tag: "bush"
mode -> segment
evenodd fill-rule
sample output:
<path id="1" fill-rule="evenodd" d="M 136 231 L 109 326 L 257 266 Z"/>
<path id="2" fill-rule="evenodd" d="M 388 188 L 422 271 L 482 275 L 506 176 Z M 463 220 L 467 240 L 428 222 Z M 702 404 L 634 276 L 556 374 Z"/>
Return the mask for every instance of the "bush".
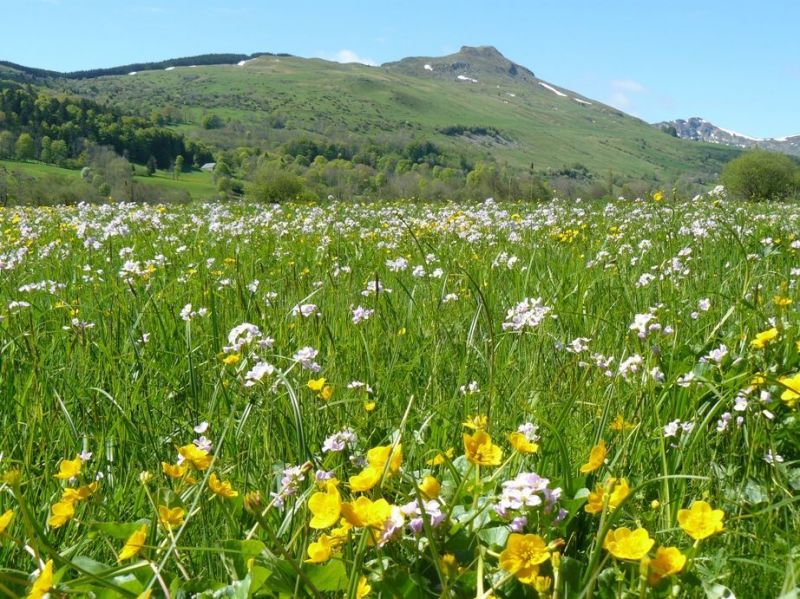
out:
<path id="1" fill-rule="evenodd" d="M 785 199 L 796 190 L 797 166 L 788 156 L 762 150 L 754 150 L 745 153 L 727 164 L 722 173 L 721 180 L 728 193 L 733 197 L 755 201 L 771 201 Z"/>
<path id="2" fill-rule="evenodd" d="M 281 170 L 279 166 L 271 164 L 265 164 L 257 169 L 246 189 L 246 195 L 248 199 L 265 202 L 278 202 L 296 199 L 303 194 L 304 188 L 302 179 L 292 173 Z"/>

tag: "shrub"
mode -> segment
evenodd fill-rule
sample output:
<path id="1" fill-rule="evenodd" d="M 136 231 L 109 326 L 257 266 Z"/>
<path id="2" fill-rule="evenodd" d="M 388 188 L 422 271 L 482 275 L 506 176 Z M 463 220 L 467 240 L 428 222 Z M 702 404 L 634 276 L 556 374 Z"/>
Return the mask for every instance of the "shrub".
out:
<path id="1" fill-rule="evenodd" d="M 752 201 L 771 201 L 784 199 L 794 192 L 797 168 L 794 162 L 787 156 L 762 150 L 753 150 L 745 153 L 726 165 L 721 176 L 721 181 L 731 196 Z"/>

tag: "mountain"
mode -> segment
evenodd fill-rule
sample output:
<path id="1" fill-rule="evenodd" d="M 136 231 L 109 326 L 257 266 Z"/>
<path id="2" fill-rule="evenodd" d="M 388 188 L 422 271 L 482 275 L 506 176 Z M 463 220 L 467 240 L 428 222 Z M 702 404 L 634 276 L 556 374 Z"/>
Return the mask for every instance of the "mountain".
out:
<path id="1" fill-rule="evenodd" d="M 756 138 L 719 127 L 710 122 L 698 117 L 694 117 L 687 120 L 681 119 L 654 124 L 655 128 L 672 131 L 680 138 L 717 144 L 732 146 L 745 149 L 752 148 L 760 148 L 792 155 L 800 156 L 800 134 L 779 138 Z"/>
<path id="2" fill-rule="evenodd" d="M 160 121 L 190 139 L 223 149 L 245 147 L 271 151 L 309 141 L 332 149 L 334 157 L 345 147 L 355 160 L 374 165 L 393 148 L 400 150 L 418 142 L 429 143 L 462 170 L 484 160 L 507 166 L 511 172 L 551 172 L 572 177 L 588 172 L 605 181 L 610 173 L 627 178 L 669 182 L 681 177 L 701 181 L 712 180 L 738 151 L 718 144 L 693 143 L 672 137 L 621 111 L 537 77 L 532 70 L 515 63 L 491 46 L 465 47 L 450 56 L 409 58 L 375 67 L 282 55 L 262 55 L 227 64 L 199 65 L 164 61 L 139 70 L 84 71 L 81 77 L 49 75 L 37 81 L 54 93 L 79 95 L 119 110 Z M 36 70 L 6 63 L 6 68 L 35 77 Z"/>

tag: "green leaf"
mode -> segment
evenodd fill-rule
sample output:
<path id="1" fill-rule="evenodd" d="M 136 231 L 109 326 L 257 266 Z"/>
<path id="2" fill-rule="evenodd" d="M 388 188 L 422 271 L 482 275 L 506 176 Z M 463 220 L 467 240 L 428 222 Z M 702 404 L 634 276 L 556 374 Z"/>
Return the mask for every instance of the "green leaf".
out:
<path id="1" fill-rule="evenodd" d="M 151 521 L 146 519 L 141 519 L 135 522 L 94 522 L 90 524 L 91 529 L 109 536 L 116 539 L 125 540 L 139 528 L 144 524 L 151 525 Z"/>
<path id="2" fill-rule="evenodd" d="M 313 566 L 309 567 L 306 573 L 309 579 L 319 591 L 333 592 L 346 590 L 348 586 L 348 578 L 344 564 L 339 560 L 332 560 L 323 565 Z"/>
<path id="3" fill-rule="evenodd" d="M 507 527 L 495 527 L 481 530 L 476 534 L 479 538 L 488 544 L 496 548 L 505 547 L 509 535 L 509 531 Z"/>

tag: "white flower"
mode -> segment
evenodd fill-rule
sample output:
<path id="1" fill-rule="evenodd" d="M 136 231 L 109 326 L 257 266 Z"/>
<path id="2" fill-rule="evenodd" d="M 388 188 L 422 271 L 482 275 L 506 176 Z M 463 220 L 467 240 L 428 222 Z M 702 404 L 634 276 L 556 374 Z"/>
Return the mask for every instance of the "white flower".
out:
<path id="1" fill-rule="evenodd" d="M 784 458 L 780 455 L 775 453 L 770 449 L 764 454 L 763 459 L 766 463 L 772 465 L 778 464 L 784 462 Z"/>
<path id="2" fill-rule="evenodd" d="M 321 366 L 314 361 L 319 352 L 315 348 L 306 346 L 297 351 L 293 356 L 293 360 L 301 365 L 302 368 L 314 372 L 318 372 L 321 370 Z"/>
<path id="3" fill-rule="evenodd" d="M 202 434 L 206 432 L 207 431 L 209 427 L 209 423 L 206 421 L 202 421 L 202 422 L 194 427 L 193 426 L 193 431 L 198 434 Z"/>
<path id="4" fill-rule="evenodd" d="M 407 260 L 403 257 L 399 257 L 394 260 L 386 260 L 385 264 L 391 272 L 396 272 L 405 271 L 409 265 Z"/>
<path id="5" fill-rule="evenodd" d="M 273 374 L 275 370 L 274 366 L 266 362 L 259 362 L 252 367 L 245 375 L 245 380 L 244 387 L 251 387 L 260 382 L 261 382 L 264 376 L 268 376 Z"/>
<path id="6" fill-rule="evenodd" d="M 358 324 L 369 319 L 374 313 L 374 309 L 365 308 L 360 305 L 352 309 L 352 320 L 353 324 Z"/>
<path id="7" fill-rule="evenodd" d="M 307 303 L 303 304 L 299 304 L 294 306 L 292 310 L 292 316 L 297 316 L 299 315 L 305 318 L 307 318 L 319 313 L 318 312 L 318 306 L 312 303 Z"/>
<path id="8" fill-rule="evenodd" d="M 508 310 L 506 320 L 502 325 L 503 330 L 511 330 L 516 332 L 520 332 L 527 328 L 536 328 L 552 310 L 551 307 L 544 305 L 541 298 L 526 298 Z"/>

